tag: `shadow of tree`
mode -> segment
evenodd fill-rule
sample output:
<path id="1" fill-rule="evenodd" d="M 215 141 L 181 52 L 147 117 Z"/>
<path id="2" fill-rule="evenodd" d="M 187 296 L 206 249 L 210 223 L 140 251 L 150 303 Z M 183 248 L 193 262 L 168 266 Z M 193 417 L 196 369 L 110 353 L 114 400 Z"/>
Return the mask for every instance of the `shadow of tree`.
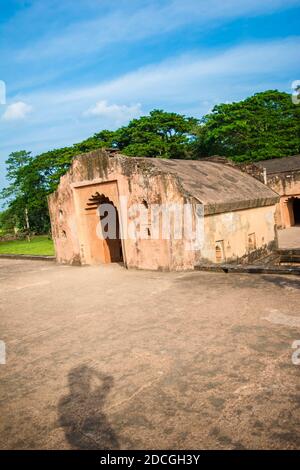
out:
<path id="1" fill-rule="evenodd" d="M 93 449 L 102 450 L 119 449 L 119 444 L 117 436 L 103 411 L 103 409 L 107 396 L 113 385 L 113 377 L 100 373 L 93 369 L 84 365 L 72 368 L 68 375 L 69 389 L 69 394 L 61 398 L 58 405 L 59 425 L 63 427 L 65 434 L 67 440 L 73 449 Z"/>

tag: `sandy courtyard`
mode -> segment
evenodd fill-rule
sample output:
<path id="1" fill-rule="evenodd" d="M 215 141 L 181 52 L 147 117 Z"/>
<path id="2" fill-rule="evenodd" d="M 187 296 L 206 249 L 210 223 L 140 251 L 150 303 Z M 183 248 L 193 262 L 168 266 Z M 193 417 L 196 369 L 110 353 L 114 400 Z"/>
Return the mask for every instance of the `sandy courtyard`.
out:
<path id="1" fill-rule="evenodd" d="M 63 267 L 50 262 L 6 260 L 0 261 L 0 290 L 1 294 L 0 337 L 6 344 L 6 364 L 0 365 L 0 449 L 161 449 L 187 449 L 300 448 L 300 366 L 292 363 L 292 343 L 300 338 L 300 277 L 195 272 L 171 273 L 128 271 L 118 265 L 99 267 Z"/>

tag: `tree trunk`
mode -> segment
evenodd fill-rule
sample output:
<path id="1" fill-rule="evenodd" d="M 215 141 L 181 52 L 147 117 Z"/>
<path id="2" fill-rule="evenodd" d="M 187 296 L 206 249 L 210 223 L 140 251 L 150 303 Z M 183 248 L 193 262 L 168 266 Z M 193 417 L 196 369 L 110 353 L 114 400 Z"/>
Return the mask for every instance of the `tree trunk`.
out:
<path id="1" fill-rule="evenodd" d="M 26 206 L 25 211 L 25 215 L 26 231 L 27 241 L 29 242 L 31 241 L 30 234 L 30 227 L 29 223 L 28 210 Z"/>

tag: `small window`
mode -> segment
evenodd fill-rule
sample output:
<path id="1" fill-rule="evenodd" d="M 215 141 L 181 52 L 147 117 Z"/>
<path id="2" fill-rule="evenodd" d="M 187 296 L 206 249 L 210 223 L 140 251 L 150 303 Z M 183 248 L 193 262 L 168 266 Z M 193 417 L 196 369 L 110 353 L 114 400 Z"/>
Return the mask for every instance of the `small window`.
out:
<path id="1" fill-rule="evenodd" d="M 59 220 L 62 221 L 63 219 L 63 211 L 61 208 L 59 211 Z"/>
<path id="2" fill-rule="evenodd" d="M 220 247 L 220 246 L 217 245 L 215 249 L 216 255 L 216 260 L 217 262 L 221 262 L 222 260 L 222 251 Z"/>
<path id="3" fill-rule="evenodd" d="M 224 240 L 218 240 L 220 241 L 216 241 L 215 248 L 215 252 L 216 262 L 219 263 L 223 261 L 224 259 Z"/>
<path id="4" fill-rule="evenodd" d="M 252 233 L 248 235 L 248 251 L 250 251 L 250 252 L 255 250 L 256 248 L 256 238 L 255 233 Z"/>

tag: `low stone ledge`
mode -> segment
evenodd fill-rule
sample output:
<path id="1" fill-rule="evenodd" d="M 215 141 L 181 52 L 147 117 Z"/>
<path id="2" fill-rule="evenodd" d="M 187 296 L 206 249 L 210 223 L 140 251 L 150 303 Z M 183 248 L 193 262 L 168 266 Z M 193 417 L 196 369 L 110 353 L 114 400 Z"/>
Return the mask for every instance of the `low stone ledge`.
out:
<path id="1" fill-rule="evenodd" d="M 276 250 L 276 253 L 280 255 L 298 256 L 300 256 L 300 248 L 280 248 Z"/>
<path id="2" fill-rule="evenodd" d="M 48 261 L 52 261 L 52 262 L 56 261 L 56 257 L 55 256 L 37 255 L 29 255 L 23 254 L 25 255 L 19 254 L 0 254 L 0 259 L 5 259 L 24 260 L 35 260 Z"/>
<path id="3" fill-rule="evenodd" d="M 194 267 L 195 270 L 200 271 L 220 272 L 231 273 L 244 273 L 267 274 L 287 274 L 300 275 L 300 266 L 272 266 L 250 265 L 244 265 L 222 264 L 215 265 L 205 264 L 199 264 Z"/>

